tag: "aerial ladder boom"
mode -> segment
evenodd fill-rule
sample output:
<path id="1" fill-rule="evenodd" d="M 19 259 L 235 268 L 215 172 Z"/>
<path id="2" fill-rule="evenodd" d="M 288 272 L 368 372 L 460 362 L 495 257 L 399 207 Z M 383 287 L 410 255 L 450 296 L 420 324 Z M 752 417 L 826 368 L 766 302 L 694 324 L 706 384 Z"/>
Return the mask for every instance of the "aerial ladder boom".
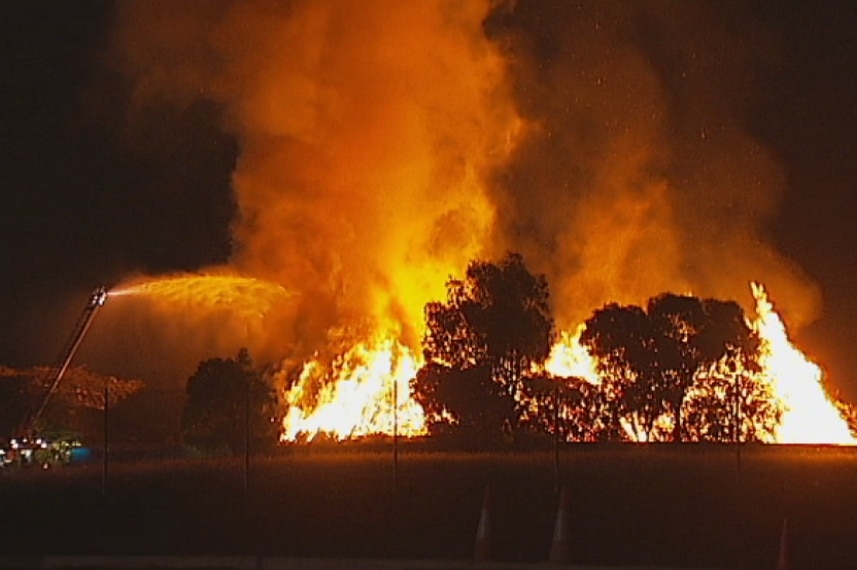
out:
<path id="1" fill-rule="evenodd" d="M 36 427 L 50 399 L 66 373 L 72 361 L 91 325 L 96 314 L 107 298 L 107 287 L 101 286 L 93 291 L 86 306 L 78 319 L 71 335 L 58 359 L 58 364 L 50 369 L 48 381 L 48 388 L 35 411 L 25 422 L 24 431 L 25 437 L 33 438 Z"/>

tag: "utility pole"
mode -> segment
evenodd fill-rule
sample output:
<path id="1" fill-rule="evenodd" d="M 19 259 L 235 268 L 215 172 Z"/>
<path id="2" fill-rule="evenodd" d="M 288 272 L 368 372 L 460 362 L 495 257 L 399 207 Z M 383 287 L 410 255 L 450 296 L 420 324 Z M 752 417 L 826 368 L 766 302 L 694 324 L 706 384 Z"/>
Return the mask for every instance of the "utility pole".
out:
<path id="1" fill-rule="evenodd" d="M 109 376 L 104 381 L 103 393 L 104 399 L 103 422 L 103 447 L 102 470 L 102 494 L 106 496 L 107 492 L 108 475 L 109 433 Z"/>
<path id="2" fill-rule="evenodd" d="M 560 488 L 559 481 L 560 477 L 559 468 L 559 458 L 560 428 L 559 424 L 560 416 L 560 408 L 559 387 L 557 383 L 554 389 L 554 430 L 555 434 L 554 441 L 554 489 L 555 493 L 558 493 Z"/>
<path id="3" fill-rule="evenodd" d="M 733 405 L 733 432 L 733 438 L 735 446 L 737 470 L 738 481 L 740 486 L 741 478 L 741 444 L 740 429 L 741 425 L 740 418 L 740 374 L 735 374 L 735 395 Z"/>
<path id="4" fill-rule="evenodd" d="M 398 382 L 394 377 L 393 384 L 393 468 L 394 490 L 397 490 L 398 478 Z"/>
<path id="5" fill-rule="evenodd" d="M 246 379 L 245 399 L 244 414 L 244 470 L 243 485 L 245 496 L 249 491 L 249 480 L 250 458 L 250 388 L 251 382 L 249 376 Z"/>

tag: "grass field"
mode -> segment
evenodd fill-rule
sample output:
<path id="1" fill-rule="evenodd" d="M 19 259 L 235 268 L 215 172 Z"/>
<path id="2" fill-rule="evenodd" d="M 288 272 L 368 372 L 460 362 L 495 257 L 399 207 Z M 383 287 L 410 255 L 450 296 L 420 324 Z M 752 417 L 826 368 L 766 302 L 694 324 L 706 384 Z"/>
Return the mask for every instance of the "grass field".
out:
<path id="1" fill-rule="evenodd" d="M 547 558 L 557 506 L 556 481 L 569 493 L 573 560 L 582 564 L 665 564 L 706 567 L 774 568 L 783 518 L 788 517 L 794 569 L 853 569 L 857 560 L 857 450 L 831 447 L 760 446 L 742 448 L 739 458 L 732 446 L 603 446 L 570 445 L 560 450 L 558 465 L 552 452 L 469 454 L 416 452 L 403 445 L 395 470 L 391 451 L 292 451 L 271 458 L 252 457 L 246 493 L 243 459 L 150 461 L 143 463 L 113 463 L 109 465 L 107 494 L 103 494 L 100 464 L 49 471 L 0 472 L 0 553 L 9 554 L 243 554 L 265 556 L 466 559 L 472 555 L 484 490 L 489 485 L 493 493 L 491 543 L 498 561 L 541 561 Z"/>

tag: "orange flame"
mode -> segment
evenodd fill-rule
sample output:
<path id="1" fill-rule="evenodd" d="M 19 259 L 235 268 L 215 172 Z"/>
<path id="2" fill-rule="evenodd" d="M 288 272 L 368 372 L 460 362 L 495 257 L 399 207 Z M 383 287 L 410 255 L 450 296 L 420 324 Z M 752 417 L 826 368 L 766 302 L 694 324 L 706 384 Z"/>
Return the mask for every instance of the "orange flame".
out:
<path id="1" fill-rule="evenodd" d="M 329 370 L 317 360 L 306 362 L 303 366 L 297 381 L 285 394 L 289 408 L 283 423 L 282 441 L 311 440 L 321 433 L 337 440 L 342 440 L 380 434 L 412 437 L 426 434 L 424 412 L 420 405 L 411 398 L 410 382 L 421 365 L 408 348 L 390 338 L 381 338 L 371 342 L 358 344 L 334 361 Z"/>
<path id="2" fill-rule="evenodd" d="M 762 338 L 762 353 L 760 363 L 763 370 L 762 374 L 772 382 L 776 396 L 785 410 L 781 422 L 776 431 L 775 438 L 777 443 L 819 443 L 849 445 L 857 444 L 846 422 L 826 393 L 822 383 L 823 374 L 821 368 L 809 359 L 791 343 L 784 324 L 769 299 L 763 285 L 752 282 L 751 287 L 756 303 L 757 320 L 752 325 Z"/>
<path id="3" fill-rule="evenodd" d="M 757 319 L 747 324 L 759 333 L 762 343 L 759 382 L 768 382 L 773 386 L 776 403 L 785 411 L 772 439 L 774 443 L 803 443 L 855 445 L 857 441 L 850 431 L 848 424 L 824 389 L 822 369 L 790 342 L 784 323 L 768 298 L 767 292 L 761 284 L 751 283 L 752 292 L 756 302 Z M 580 325 L 574 334 L 562 332 L 545 365 L 545 370 L 556 377 L 579 377 L 597 386 L 602 380 L 597 371 L 597 361 L 579 342 L 585 325 Z M 635 439 L 633 431 L 624 426 L 631 439 Z"/>
<path id="4" fill-rule="evenodd" d="M 581 336 L 585 328 L 585 324 L 580 324 L 572 335 L 565 331 L 561 331 L 559 340 L 553 346 L 544 367 L 549 374 L 559 377 L 575 377 L 583 379 L 592 384 L 597 385 L 601 383 L 601 378 L 597 370 L 597 361 L 580 343 Z"/>
<path id="5" fill-rule="evenodd" d="M 316 359 L 304 363 L 296 380 L 285 393 L 288 410 L 283 422 L 283 441 L 311 440 L 321 434 L 339 440 L 375 435 L 421 436 L 427 433 L 424 411 L 411 394 L 410 382 L 423 363 L 410 349 L 388 335 L 379 335 L 372 340 L 358 343 L 328 364 Z M 848 424 L 824 390 L 822 369 L 791 343 L 784 324 L 761 284 L 751 283 L 757 318 L 748 324 L 758 332 L 762 341 L 759 381 L 771 383 L 777 403 L 784 411 L 773 439 L 775 443 L 857 444 Z M 110 291 L 109 296 L 149 295 L 169 303 L 191 307 L 220 308 L 242 319 L 259 321 L 279 302 L 289 297 L 289 292 L 279 285 L 254 278 L 231 274 L 190 274 L 131 283 Z M 593 385 L 602 383 L 596 359 L 579 343 L 584 327 L 581 323 L 573 334 L 563 330 L 543 368 L 552 376 L 581 378 Z"/>

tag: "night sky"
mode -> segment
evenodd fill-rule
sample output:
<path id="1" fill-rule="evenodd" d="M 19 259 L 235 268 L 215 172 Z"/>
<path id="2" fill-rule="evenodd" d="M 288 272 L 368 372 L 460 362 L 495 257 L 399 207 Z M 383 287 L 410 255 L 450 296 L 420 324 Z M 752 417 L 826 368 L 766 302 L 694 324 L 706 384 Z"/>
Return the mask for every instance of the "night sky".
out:
<path id="1" fill-rule="evenodd" d="M 89 291 L 101 284 L 113 284 L 134 273 L 172 273 L 227 262 L 231 252 L 230 224 L 237 212 L 229 183 L 239 149 L 235 140 L 220 129 L 215 108 L 195 102 L 181 112 L 136 123 L 131 137 L 125 111 L 128 85 L 113 66 L 107 48 L 112 27 L 112 3 L 99 1 L 19 1 L 0 3 L 0 42 L 4 55 L 0 61 L 1 204 L 0 224 L 3 252 L 0 258 L 0 364 L 24 366 L 53 359 L 65 335 L 69 315 L 81 309 Z M 823 364 L 846 400 L 857 401 L 857 350 L 853 349 L 857 327 L 857 257 L 857 193 L 857 2 L 755 2 L 747 13 L 781 45 L 774 63 L 756 78 L 753 112 L 740 120 L 776 157 L 785 175 L 785 190 L 775 216 L 761 230 L 783 255 L 795 261 L 822 291 L 822 315 L 798 334 L 799 345 Z"/>
<path id="2" fill-rule="evenodd" d="M 169 147 L 156 155 L 145 148 L 147 136 L 128 139 L 123 125 L 124 87 L 105 56 L 112 18 L 112 2 L 88 1 L 72 4 L 58 1 L 4 3 L 0 10 L 4 52 L 2 78 L 3 186 L 2 255 L 3 339 L 0 360 L 14 366 L 53 360 L 70 328 L 60 331 L 51 322 L 59 318 L 65 326 L 83 306 L 90 291 L 100 284 L 112 285 L 133 273 L 172 273 L 224 262 L 230 253 L 229 222 L 235 212 L 228 182 L 237 151 L 231 138 L 219 132 L 205 109 L 195 109 L 160 123 L 173 132 L 151 134 L 151 143 Z"/>

